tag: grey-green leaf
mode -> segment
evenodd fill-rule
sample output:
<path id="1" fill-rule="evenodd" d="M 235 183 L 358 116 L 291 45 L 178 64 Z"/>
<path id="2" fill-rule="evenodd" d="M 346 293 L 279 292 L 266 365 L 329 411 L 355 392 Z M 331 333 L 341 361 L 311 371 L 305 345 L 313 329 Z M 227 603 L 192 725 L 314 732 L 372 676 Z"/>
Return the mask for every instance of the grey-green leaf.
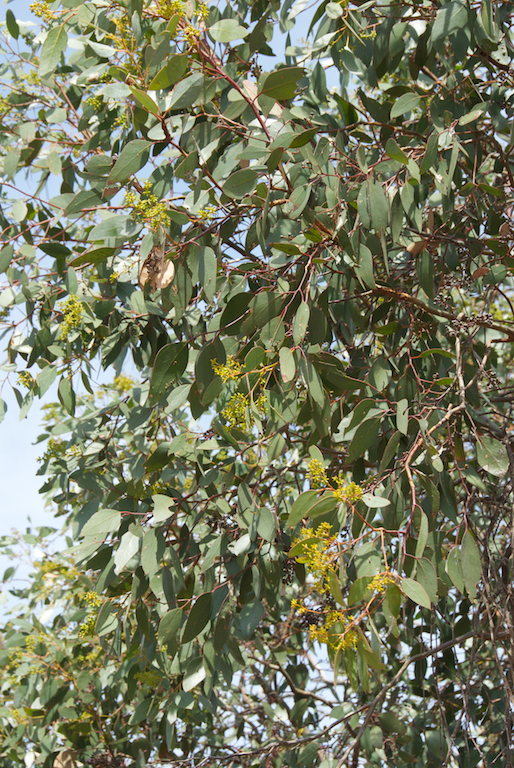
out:
<path id="1" fill-rule="evenodd" d="M 477 459 L 480 466 L 490 474 L 497 477 L 503 477 L 506 473 L 508 469 L 509 463 L 507 451 L 504 445 L 494 438 L 487 436 L 478 436 L 476 445 L 477 451 Z"/>
<path id="2" fill-rule="evenodd" d="M 53 72 L 60 62 L 61 54 L 67 49 L 68 38 L 63 24 L 50 30 L 43 44 L 40 58 L 39 73 L 41 77 L 45 77 Z"/>
<path id="3" fill-rule="evenodd" d="M 128 180 L 131 176 L 142 168 L 148 160 L 151 143 L 143 139 L 135 139 L 124 146 L 112 170 L 109 175 L 108 184 L 120 183 Z"/>
<path id="4" fill-rule="evenodd" d="M 246 38 L 249 34 L 249 30 L 239 24 L 236 19 L 224 19 L 215 23 L 210 27 L 208 28 L 208 32 L 212 39 L 218 42 L 224 43 L 228 43 L 236 40 Z"/>

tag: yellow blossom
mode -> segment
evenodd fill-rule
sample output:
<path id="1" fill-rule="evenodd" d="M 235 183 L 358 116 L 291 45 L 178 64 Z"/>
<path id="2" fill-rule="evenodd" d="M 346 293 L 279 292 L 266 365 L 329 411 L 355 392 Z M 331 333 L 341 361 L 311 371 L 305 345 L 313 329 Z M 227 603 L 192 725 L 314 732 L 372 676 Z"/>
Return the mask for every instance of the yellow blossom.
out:
<path id="1" fill-rule="evenodd" d="M 40 18 L 44 18 L 45 21 L 50 21 L 57 18 L 55 13 L 50 10 L 48 2 L 39 0 L 34 1 L 36 2 L 31 3 L 29 7 L 30 11 Z"/>
<path id="2" fill-rule="evenodd" d="M 224 383 L 230 380 L 238 380 L 241 375 L 241 364 L 231 356 L 228 356 L 226 363 L 222 364 L 212 360 L 212 367 L 216 375 L 220 376 L 220 377 Z"/>
<path id="3" fill-rule="evenodd" d="M 79 298 L 75 295 L 70 295 L 66 301 L 62 310 L 64 316 L 60 327 L 59 338 L 63 340 L 67 338 L 71 331 L 80 327 L 82 321 L 83 307 Z"/>
<path id="4" fill-rule="evenodd" d="M 374 576 L 368 586 L 368 589 L 373 592 L 382 593 L 387 589 L 388 584 L 395 583 L 395 579 L 393 575 L 389 570 L 385 572 Z"/>
<path id="5" fill-rule="evenodd" d="M 325 469 L 323 464 L 319 459 L 312 458 L 309 462 L 307 476 L 310 482 L 311 488 L 319 488 L 328 486 L 328 481 Z"/>
<path id="6" fill-rule="evenodd" d="M 344 479 L 338 477 L 335 479 L 338 487 L 334 492 L 334 495 L 339 501 L 353 504 L 362 498 L 363 490 L 361 486 L 353 482 L 353 481 L 347 484 L 344 483 Z"/>

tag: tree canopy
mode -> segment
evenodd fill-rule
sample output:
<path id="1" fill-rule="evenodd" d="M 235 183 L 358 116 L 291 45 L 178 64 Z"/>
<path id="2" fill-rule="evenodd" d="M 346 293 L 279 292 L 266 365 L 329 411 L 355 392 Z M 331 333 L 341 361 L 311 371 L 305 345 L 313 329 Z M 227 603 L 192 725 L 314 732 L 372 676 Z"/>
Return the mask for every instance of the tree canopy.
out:
<path id="1" fill-rule="evenodd" d="M 238 0 L 217 5 L 197 0 L 38 0 L 30 7 L 42 21 L 37 31 L 7 10 L 1 38 L 1 324 L 6 353 L 2 387 L 12 389 L 25 419 L 35 398 L 45 401 L 40 473 L 52 523 L 22 536 L 34 559 L 29 584 L 12 583 L 14 564 L 3 578 L 17 602 L 2 621 L 0 660 L 0 766 L 187 766 L 296 767 L 420 766 L 481 767 L 514 763 L 513 431 L 513 314 L 514 78 L 510 2 Z M 16 537 L 3 536 L 1 549 L 15 559 L 20 546 Z M 56 554 L 48 543 L 59 528 L 67 540 Z M 290 35 L 299 21 L 305 40 L 293 44 Z"/>

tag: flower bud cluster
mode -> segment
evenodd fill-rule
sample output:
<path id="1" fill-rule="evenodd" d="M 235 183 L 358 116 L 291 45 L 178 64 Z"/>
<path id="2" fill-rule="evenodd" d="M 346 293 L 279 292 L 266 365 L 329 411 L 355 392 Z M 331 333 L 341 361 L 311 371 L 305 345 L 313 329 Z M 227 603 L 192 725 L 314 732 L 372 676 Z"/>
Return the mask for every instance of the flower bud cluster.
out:
<path id="1" fill-rule="evenodd" d="M 50 21 L 57 18 L 55 13 L 50 10 L 48 2 L 40 0 L 36 0 L 36 1 L 30 4 L 29 8 L 31 12 L 39 18 L 42 18 L 46 21 Z"/>
<path id="2" fill-rule="evenodd" d="M 307 477 L 309 480 L 312 488 L 320 488 L 328 485 L 328 480 L 323 463 L 317 459 L 313 458 L 309 461 L 308 468 Z"/>
<path id="3" fill-rule="evenodd" d="M 219 363 L 216 361 L 212 361 L 212 367 L 216 375 L 220 376 L 220 377 L 224 383 L 230 380 L 238 380 L 241 376 L 241 364 L 231 356 L 229 356 L 224 364 Z"/>
<path id="4" fill-rule="evenodd" d="M 340 477 L 335 479 L 338 487 L 334 492 L 334 496 L 340 501 L 353 504 L 360 500 L 363 494 L 363 490 L 361 486 L 352 481 L 351 483 L 345 484 L 344 479 Z"/>
<path id="5" fill-rule="evenodd" d="M 18 374 L 17 379 L 18 384 L 25 387 L 30 390 L 33 387 L 34 381 L 31 374 L 27 371 L 23 371 Z"/>
<path id="6" fill-rule="evenodd" d="M 157 230 L 160 225 L 165 226 L 169 223 L 168 210 L 166 204 L 160 201 L 157 195 L 151 193 L 151 183 L 146 182 L 144 186 L 143 194 L 139 197 L 132 191 L 127 192 L 125 196 L 125 205 L 132 208 L 132 216 L 137 220 L 143 221 L 150 225 L 150 229 Z"/>
<path id="7" fill-rule="evenodd" d="M 390 571 L 385 571 L 385 572 L 375 575 L 371 581 L 368 586 L 368 590 L 381 594 L 385 592 L 389 584 L 395 583 L 395 579 L 393 575 Z"/>
<path id="8" fill-rule="evenodd" d="M 83 310 L 82 304 L 78 296 L 72 294 L 67 299 L 62 310 L 64 317 L 60 327 L 59 338 L 63 340 L 67 339 L 71 331 L 80 327 L 82 322 Z"/>

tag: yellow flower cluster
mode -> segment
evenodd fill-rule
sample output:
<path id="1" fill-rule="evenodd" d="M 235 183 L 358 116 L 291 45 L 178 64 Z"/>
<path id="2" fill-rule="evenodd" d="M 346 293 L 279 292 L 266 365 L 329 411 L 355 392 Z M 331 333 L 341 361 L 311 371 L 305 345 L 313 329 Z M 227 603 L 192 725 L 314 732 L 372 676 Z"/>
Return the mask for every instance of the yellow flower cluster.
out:
<path id="1" fill-rule="evenodd" d="M 24 82 L 30 85 L 36 86 L 41 84 L 41 79 L 39 75 L 36 70 L 32 69 L 27 72 L 21 72 L 17 73 L 17 78 L 18 82 Z"/>
<path id="2" fill-rule="evenodd" d="M 96 609 L 101 605 L 102 601 L 101 597 L 97 593 L 92 591 L 87 591 L 84 596 L 84 601 L 88 606 Z"/>
<path id="3" fill-rule="evenodd" d="M 57 458 L 61 458 L 66 452 L 66 447 L 63 441 L 58 440 L 52 437 L 50 437 L 47 444 L 47 447 L 42 457 L 38 457 L 38 462 L 45 462 L 49 460 Z"/>
<path id="4" fill-rule="evenodd" d="M 17 708 L 10 709 L 10 716 L 18 723 L 22 724 L 26 724 L 29 722 L 29 718 L 25 712 L 21 709 Z"/>
<path id="5" fill-rule="evenodd" d="M 94 635 L 94 631 L 96 622 L 96 616 L 91 614 L 85 620 L 80 626 L 79 631 L 79 637 L 82 639 Z"/>
<path id="6" fill-rule="evenodd" d="M 340 638 L 337 644 L 337 649 L 343 649 L 350 648 L 355 649 L 358 643 L 361 639 L 358 634 L 354 629 L 349 629 L 349 630 L 341 634 Z"/>
<path id="7" fill-rule="evenodd" d="M 197 1 L 197 7 L 194 14 L 199 20 L 204 20 L 208 16 L 209 10 L 208 5 L 202 0 Z"/>
<path id="8" fill-rule="evenodd" d="M 162 17 L 168 19 L 175 15 L 181 17 L 185 16 L 186 12 L 186 3 L 181 0 L 159 0 L 159 12 Z"/>
<path id="9" fill-rule="evenodd" d="M 338 488 L 334 491 L 334 495 L 339 501 L 353 504 L 362 498 L 363 491 L 362 487 L 352 481 L 348 484 L 344 484 L 344 479 L 337 477 L 336 481 Z"/>
<path id="10" fill-rule="evenodd" d="M 212 367 L 216 375 L 220 376 L 224 383 L 230 380 L 238 380 L 241 375 L 241 364 L 231 356 L 229 356 L 224 364 L 219 363 L 216 361 L 212 361 Z"/>
<path id="11" fill-rule="evenodd" d="M 156 195 L 151 193 L 151 183 L 146 181 L 142 196 L 138 198 L 134 192 L 130 191 L 125 194 L 125 205 L 132 207 L 132 214 L 136 220 L 141 220 L 149 224 L 150 228 L 154 230 L 158 229 L 160 225 L 165 226 L 169 223 L 166 204 L 160 201 Z"/>
<path id="12" fill-rule="evenodd" d="M 375 575 L 369 584 L 368 589 L 373 592 L 382 593 L 387 589 L 388 584 L 395 583 L 395 579 L 393 574 L 389 571 Z"/>
<path id="13" fill-rule="evenodd" d="M 303 548 L 301 559 L 309 573 L 313 576 L 315 590 L 320 594 L 324 594 L 329 591 L 326 582 L 329 570 L 333 570 L 333 552 L 330 550 L 338 537 L 331 535 L 331 525 L 327 522 L 323 522 L 315 531 L 311 528 L 303 528 L 298 538 L 293 543 L 294 546 L 305 541 Z M 309 539 L 315 539 L 310 542 Z"/>
<path id="14" fill-rule="evenodd" d="M 48 2 L 39 0 L 37 0 L 30 4 L 29 8 L 31 12 L 35 14 L 39 18 L 44 18 L 45 21 L 50 21 L 57 18 L 55 13 L 50 10 Z"/>
<path id="15" fill-rule="evenodd" d="M 198 219 L 207 221 L 211 221 L 217 213 L 217 207 L 214 205 L 209 205 L 204 208 L 198 211 L 196 215 Z"/>
<path id="16" fill-rule="evenodd" d="M 194 45 L 200 36 L 200 30 L 189 23 L 182 31 L 185 40 L 190 46 Z"/>
<path id="17" fill-rule="evenodd" d="M 33 386 L 34 381 L 31 374 L 27 371 L 23 371 L 18 374 L 17 379 L 18 384 L 25 387 L 30 390 Z"/>
<path id="18" fill-rule="evenodd" d="M 160 684 L 162 677 L 157 670 L 153 669 L 148 669 L 137 672 L 134 677 L 139 682 L 144 686 L 148 686 L 152 688 L 156 688 Z"/>
<path id="19" fill-rule="evenodd" d="M 230 400 L 227 406 L 222 410 L 221 414 L 227 423 L 227 428 L 230 430 L 235 428 L 243 431 L 250 429 L 254 426 L 255 420 L 250 408 L 249 396 L 238 393 L 236 393 Z M 265 416 L 267 409 L 267 398 L 262 392 L 255 401 L 255 406 L 258 412 L 261 416 Z"/>
<path id="20" fill-rule="evenodd" d="M 34 565 L 42 574 L 46 574 L 52 572 L 63 576 L 73 580 L 79 577 L 79 571 L 74 567 L 69 567 L 60 563 L 56 563 L 49 559 L 45 559 L 47 560 L 35 561 Z"/>
<path id="21" fill-rule="evenodd" d="M 114 379 L 114 385 L 117 390 L 124 393 L 131 391 L 135 383 L 132 378 L 124 374 L 121 374 Z"/>
<path id="22" fill-rule="evenodd" d="M 246 429 L 247 425 L 250 426 L 251 415 L 249 411 L 249 396 L 236 393 L 231 399 L 226 407 L 222 411 L 222 416 L 227 422 L 228 429 L 236 428 L 240 430 Z"/>
<path id="23" fill-rule="evenodd" d="M 310 482 L 312 488 L 320 488 L 328 485 L 328 480 L 323 463 L 319 459 L 312 458 L 309 462 L 307 476 Z"/>
<path id="24" fill-rule="evenodd" d="M 23 655 L 26 654 L 32 655 L 35 651 L 36 646 L 41 643 L 45 643 L 47 639 L 46 636 L 42 631 L 37 634 L 25 636 L 25 648 L 17 648 L 16 650 L 12 651 L 8 658 L 7 664 L 13 671 L 19 667 L 23 660 Z"/>
<path id="25" fill-rule="evenodd" d="M 62 310 L 64 317 L 60 327 L 59 338 L 64 340 L 67 339 L 71 331 L 79 327 L 80 327 L 82 321 L 83 307 L 79 298 L 75 295 L 70 295 L 66 301 Z"/>

